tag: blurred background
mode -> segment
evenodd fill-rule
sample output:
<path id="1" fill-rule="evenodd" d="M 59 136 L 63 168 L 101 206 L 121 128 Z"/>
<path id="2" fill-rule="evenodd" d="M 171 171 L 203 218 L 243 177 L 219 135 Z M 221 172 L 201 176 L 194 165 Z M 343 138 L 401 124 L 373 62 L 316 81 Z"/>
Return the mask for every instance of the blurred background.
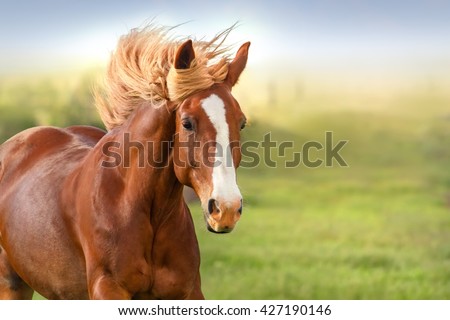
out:
<path id="1" fill-rule="evenodd" d="M 17 0 L 0 2 L 0 143 L 27 127 L 42 125 L 68 126 L 72 124 L 87 124 L 103 127 L 93 106 L 91 90 L 103 73 L 109 56 L 121 35 L 152 20 L 159 24 L 172 26 L 184 23 L 174 31 L 178 35 L 208 38 L 239 20 L 241 25 L 229 36 L 228 43 L 238 46 L 245 41 L 252 41 L 248 66 L 234 93 L 250 120 L 243 139 L 261 141 L 269 131 L 276 142 L 293 141 L 295 146 L 282 157 L 272 152 L 278 168 L 270 168 L 262 163 L 254 168 L 240 168 L 238 178 L 245 201 L 244 214 L 237 229 L 228 235 L 220 236 L 206 232 L 199 205 L 191 204 L 201 248 L 203 289 L 207 299 L 450 299 L 450 1 L 438 0 L 386 1 L 350 0 L 223 2 L 191 1 L 60 1 L 52 0 L 30 1 Z M 332 131 L 334 141 L 349 140 L 340 153 L 349 166 L 341 168 L 335 161 L 332 166 L 284 168 L 284 163 L 308 141 L 324 142 L 326 131 Z M 323 149 L 312 156 L 323 159 Z"/>

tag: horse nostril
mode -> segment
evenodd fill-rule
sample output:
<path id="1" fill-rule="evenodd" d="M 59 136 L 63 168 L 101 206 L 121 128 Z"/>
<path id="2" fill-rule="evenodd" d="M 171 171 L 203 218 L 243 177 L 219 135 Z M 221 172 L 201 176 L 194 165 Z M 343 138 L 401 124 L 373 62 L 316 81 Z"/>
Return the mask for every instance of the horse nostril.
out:
<path id="1" fill-rule="evenodd" d="M 241 214 L 242 214 L 243 206 L 243 201 L 241 198 L 241 204 L 239 210 L 238 208 L 238 213 Z"/>
<path id="2" fill-rule="evenodd" d="M 208 205 L 208 210 L 209 214 L 212 214 L 214 212 L 215 208 L 218 208 L 216 204 L 216 200 L 212 198 L 210 200 L 209 198 Z"/>

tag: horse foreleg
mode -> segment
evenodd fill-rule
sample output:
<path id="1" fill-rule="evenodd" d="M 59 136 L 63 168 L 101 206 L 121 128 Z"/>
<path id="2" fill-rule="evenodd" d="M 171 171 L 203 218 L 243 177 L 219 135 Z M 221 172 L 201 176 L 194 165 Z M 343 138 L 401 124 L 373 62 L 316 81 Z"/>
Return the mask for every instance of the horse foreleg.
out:
<path id="1" fill-rule="evenodd" d="M 197 279 L 195 286 L 188 296 L 187 295 L 186 300 L 204 300 L 205 298 L 202 292 L 201 287 L 200 274 L 198 274 Z"/>
<path id="2" fill-rule="evenodd" d="M 34 292 L 18 275 L 14 270 L 8 261 L 6 253 L 0 245 L 0 299 L 4 300 L 7 299 L 32 299 L 33 293 Z"/>
<path id="3" fill-rule="evenodd" d="M 187 300 L 205 300 L 205 298 L 200 288 L 196 288 L 196 289 L 192 291 L 186 299 Z"/>
<path id="4" fill-rule="evenodd" d="M 92 279 L 89 283 L 89 295 L 90 299 L 97 300 L 124 300 L 131 299 L 132 296 L 130 292 L 124 288 L 111 277 L 103 274 Z"/>

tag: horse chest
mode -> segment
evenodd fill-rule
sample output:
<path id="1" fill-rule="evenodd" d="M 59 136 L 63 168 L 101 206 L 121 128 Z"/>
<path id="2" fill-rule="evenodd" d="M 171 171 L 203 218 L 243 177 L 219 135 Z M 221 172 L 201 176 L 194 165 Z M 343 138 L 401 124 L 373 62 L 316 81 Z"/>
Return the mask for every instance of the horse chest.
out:
<path id="1" fill-rule="evenodd" d="M 152 296 L 157 299 L 184 299 L 190 296 L 193 291 L 200 290 L 200 275 L 199 271 L 200 263 L 200 254 L 197 242 L 195 236 L 186 237 L 182 236 L 187 234 L 192 235 L 192 233 L 185 233 L 176 236 L 157 238 L 153 248 L 152 263 L 152 270 L 153 280 L 151 288 Z M 164 234 L 169 234 L 165 231 Z"/>
<path id="2" fill-rule="evenodd" d="M 195 281 L 196 275 L 192 271 L 190 274 L 186 274 L 179 270 L 172 270 L 166 267 L 162 267 L 155 270 L 155 279 L 154 284 L 152 290 L 152 294 L 155 298 L 160 299 L 184 299 L 188 297 L 190 293 L 193 289 L 195 285 Z"/>

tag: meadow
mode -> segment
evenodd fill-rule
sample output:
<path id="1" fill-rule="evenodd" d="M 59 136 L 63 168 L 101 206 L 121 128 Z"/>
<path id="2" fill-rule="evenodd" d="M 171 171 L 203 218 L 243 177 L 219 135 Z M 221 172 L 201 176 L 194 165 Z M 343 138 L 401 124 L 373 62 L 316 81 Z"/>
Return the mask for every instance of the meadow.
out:
<path id="1" fill-rule="evenodd" d="M 264 135 L 270 131 L 274 141 L 292 141 L 294 146 L 282 156 L 274 150 L 270 156 L 278 165 L 273 169 L 262 163 L 253 168 L 239 168 L 238 178 L 245 203 L 244 213 L 236 230 L 226 236 L 207 233 L 198 203 L 191 204 L 202 255 L 201 273 L 204 293 L 207 299 L 450 299 L 450 95 L 444 82 L 410 81 L 408 86 L 365 87 L 330 82 L 328 86 L 301 76 L 286 80 L 264 81 L 249 72 L 235 92 L 250 120 L 242 140 L 262 141 Z M 54 75 L 0 79 L 0 142 L 25 128 L 36 125 L 101 124 L 92 105 L 90 89 L 99 72 L 95 70 L 80 74 Z M 332 166 L 285 168 L 284 163 L 308 141 L 324 142 L 325 132 L 332 132 L 334 142 L 348 141 L 340 153 L 347 163 L 347 167 L 340 166 L 334 161 Z M 324 149 L 311 154 L 312 159 L 324 157 Z M 263 149 L 258 147 L 257 152 L 263 158 Z"/>

